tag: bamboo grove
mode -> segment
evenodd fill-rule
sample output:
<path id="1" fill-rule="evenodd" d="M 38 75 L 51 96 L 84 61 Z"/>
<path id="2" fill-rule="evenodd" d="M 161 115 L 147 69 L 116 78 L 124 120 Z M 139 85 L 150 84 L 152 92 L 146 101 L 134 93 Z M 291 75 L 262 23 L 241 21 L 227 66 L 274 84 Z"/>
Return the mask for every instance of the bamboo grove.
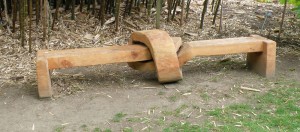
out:
<path id="1" fill-rule="evenodd" d="M 32 51 L 31 47 L 32 41 L 31 37 L 32 33 L 32 25 L 37 25 L 41 24 L 43 28 L 43 40 L 47 41 L 48 36 L 48 32 L 54 29 L 54 27 L 58 20 L 59 16 L 59 9 L 63 7 L 65 12 L 71 12 L 71 16 L 70 19 L 76 21 L 75 12 L 75 8 L 79 8 L 80 12 L 90 13 L 99 19 L 99 24 L 103 25 L 107 19 L 107 15 L 113 15 L 115 18 L 115 29 L 117 32 L 121 21 L 120 20 L 121 18 L 125 18 L 132 15 L 133 10 L 141 11 L 141 8 L 147 9 L 143 12 L 147 18 L 150 18 L 151 16 L 152 9 L 155 9 L 155 21 L 156 19 L 155 27 L 160 29 L 160 24 L 162 12 L 162 7 L 167 7 L 166 20 L 167 22 L 174 21 L 175 17 L 180 17 L 180 27 L 189 19 L 190 7 L 192 0 L 0 0 L 0 21 L 7 23 L 2 27 L 5 27 L 9 33 L 14 33 L 18 32 L 21 43 L 21 46 L 25 47 L 25 42 L 28 41 L 29 47 L 29 52 Z M 214 15 L 213 19 L 212 24 L 215 24 L 217 15 L 223 0 L 203 0 L 203 8 L 200 19 L 200 23 L 199 28 L 203 28 L 203 23 L 206 13 L 208 9 L 208 5 L 211 4 L 211 10 Z M 178 7 L 182 9 L 180 13 L 176 14 Z M 26 40 L 25 32 L 28 33 L 28 40 Z M 52 13 L 51 10 L 56 10 Z M 20 26 L 15 26 L 18 24 Z"/>

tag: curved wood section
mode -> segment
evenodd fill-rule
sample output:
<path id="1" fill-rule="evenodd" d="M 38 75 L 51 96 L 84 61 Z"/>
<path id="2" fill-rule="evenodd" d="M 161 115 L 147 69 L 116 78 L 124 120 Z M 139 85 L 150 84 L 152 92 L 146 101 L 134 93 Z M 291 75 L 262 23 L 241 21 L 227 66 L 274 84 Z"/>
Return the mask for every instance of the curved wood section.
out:
<path id="1" fill-rule="evenodd" d="M 182 73 L 179 64 L 176 52 L 177 52 L 172 39 L 168 34 L 167 32 L 160 30 L 148 30 L 146 31 L 141 31 L 132 33 L 130 42 L 128 43 L 133 45 L 138 44 L 143 44 L 147 46 L 151 52 L 158 78 L 159 82 L 164 83 L 177 81 L 182 79 Z M 142 63 L 133 62 L 128 65 L 136 69 L 146 68 L 147 69 L 153 69 L 153 64 L 149 63 L 144 64 Z"/>
<path id="2" fill-rule="evenodd" d="M 156 71 L 155 63 L 154 62 L 152 58 L 151 60 L 143 61 L 136 62 L 132 63 L 128 63 L 128 65 L 132 68 L 136 70 L 143 71 Z M 175 51 L 176 49 L 177 53 L 182 45 L 182 39 L 179 37 L 172 37 L 173 43 L 174 41 Z M 132 41 L 130 38 L 129 43 L 131 45 L 132 45 Z"/>

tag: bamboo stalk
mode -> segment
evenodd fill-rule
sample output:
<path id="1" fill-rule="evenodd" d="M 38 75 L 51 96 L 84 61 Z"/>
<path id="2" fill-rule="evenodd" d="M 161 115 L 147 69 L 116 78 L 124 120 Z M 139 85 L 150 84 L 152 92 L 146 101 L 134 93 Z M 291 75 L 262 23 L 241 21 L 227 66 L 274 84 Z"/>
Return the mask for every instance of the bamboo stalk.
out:
<path id="1" fill-rule="evenodd" d="M 72 5 L 71 10 L 71 20 L 75 20 L 75 0 L 71 0 L 72 4 L 71 2 Z"/>
<path id="2" fill-rule="evenodd" d="M 96 2 L 96 0 L 93 0 L 92 3 L 92 8 L 93 6 L 92 12 L 93 16 L 95 14 Z"/>
<path id="3" fill-rule="evenodd" d="M 105 7 L 106 3 L 105 5 L 106 1 L 107 0 L 102 0 L 101 3 L 100 16 L 101 25 L 103 26 L 105 22 L 105 9 L 106 5 Z"/>
<path id="4" fill-rule="evenodd" d="M 147 15 L 149 19 L 151 12 L 151 11 L 153 0 L 148 0 L 147 5 Z"/>
<path id="5" fill-rule="evenodd" d="M 24 6 L 25 8 L 24 1 L 22 0 L 20 2 L 19 14 L 20 28 L 20 34 L 21 42 L 21 46 L 24 47 L 25 43 L 24 45 L 25 41 L 25 30 L 24 28 L 25 24 L 24 26 L 25 21 L 24 18 L 25 20 L 24 15 L 25 13 Z"/>
<path id="6" fill-rule="evenodd" d="M 90 9 L 91 0 L 86 0 L 88 1 L 87 6 L 87 11 L 91 10 Z"/>
<path id="7" fill-rule="evenodd" d="M 181 17 L 180 26 L 182 26 L 184 22 L 184 10 L 185 0 L 182 0 L 181 7 L 182 8 L 181 13 Z"/>
<path id="8" fill-rule="evenodd" d="M 56 8 L 53 20 L 51 28 L 53 30 L 54 29 L 55 21 L 58 20 L 58 15 L 59 9 L 61 2 L 61 0 L 57 0 L 56 3 L 57 1 L 56 6 Z"/>
<path id="9" fill-rule="evenodd" d="M 115 8 L 116 12 L 115 15 L 116 25 L 116 29 L 115 29 L 117 33 L 119 29 L 119 23 L 120 9 L 120 3 L 121 1 L 120 0 L 116 0 L 116 10 Z"/>
<path id="10" fill-rule="evenodd" d="M 10 27 L 12 24 L 10 23 L 12 23 L 8 14 L 7 3 L 7 2 L 8 1 L 4 0 L 4 8 L 5 18 L 8 24 L 7 29 L 8 32 L 11 33 L 10 28 Z M 1 13 L 1 12 L 0 11 L 0 13 Z"/>
<path id="11" fill-rule="evenodd" d="M 191 0 L 187 0 L 186 13 L 186 21 L 188 18 L 190 7 Z"/>
<path id="12" fill-rule="evenodd" d="M 13 14 L 13 19 L 12 24 L 13 22 L 12 27 L 13 25 L 13 32 L 12 30 L 13 34 L 16 30 L 15 29 L 15 25 L 17 17 L 17 8 L 16 3 L 17 5 L 17 0 L 13 0 L 13 10 L 12 8 Z"/>
<path id="13" fill-rule="evenodd" d="M 47 39 L 47 17 L 48 19 L 47 15 L 48 17 L 47 6 L 47 0 L 43 0 L 44 4 L 43 9 L 43 14 L 44 12 L 43 17 L 43 21 L 42 19 L 43 25 L 43 41 L 46 41 Z"/>
<path id="14" fill-rule="evenodd" d="M 36 25 L 38 25 L 40 20 L 40 15 L 41 17 L 40 12 L 40 8 L 41 10 L 40 4 L 41 6 L 41 1 L 40 0 L 36 0 L 35 12 L 36 14 Z"/>
<path id="15" fill-rule="evenodd" d="M 133 7 L 134 0 L 131 0 L 130 3 L 130 5 L 128 15 L 130 16 L 131 15 L 131 11 Z"/>
<path id="16" fill-rule="evenodd" d="M 214 6 L 215 0 L 212 0 L 211 5 L 212 5 L 211 8 L 211 12 L 215 11 L 214 10 Z"/>
<path id="17" fill-rule="evenodd" d="M 277 37 L 280 41 L 280 38 L 282 31 L 284 20 L 286 11 L 287 1 L 289 0 L 285 0 L 284 5 L 283 14 L 282 12 L 282 17 L 280 25 L 279 34 L 278 32 L 278 37 Z"/>
<path id="18" fill-rule="evenodd" d="M 29 53 L 33 52 L 32 51 L 32 0 L 29 0 Z"/>
<path id="19" fill-rule="evenodd" d="M 80 12 L 82 12 L 84 4 L 84 0 L 80 0 Z"/>
<path id="20" fill-rule="evenodd" d="M 208 0 L 204 0 L 203 6 L 204 5 L 202 12 L 200 25 L 200 29 L 203 29 L 203 26 L 206 10 L 207 12 Z"/>
<path id="21" fill-rule="evenodd" d="M 177 5 L 179 0 L 174 0 L 173 5 L 173 9 L 172 20 L 174 20 L 176 13 Z"/>
<path id="22" fill-rule="evenodd" d="M 156 15 L 156 29 L 159 29 L 160 27 L 160 22 L 161 12 L 162 4 L 162 0 L 157 0 L 157 4 L 156 2 L 157 7 L 155 8 L 157 8 L 156 11 L 157 12 Z"/>
<path id="23" fill-rule="evenodd" d="M 168 12 L 167 19 L 168 23 L 170 21 L 171 9 L 172 11 L 173 0 L 167 0 L 168 8 Z"/>
<path id="24" fill-rule="evenodd" d="M 221 0 L 218 0 L 216 4 L 215 11 L 214 10 L 214 15 L 212 23 L 214 26 L 215 22 L 217 15 L 220 5 Z"/>
<path id="25" fill-rule="evenodd" d="M 222 30 L 222 24 L 223 10 L 223 0 L 221 0 L 221 4 L 220 17 L 219 30 L 218 32 L 220 33 Z"/>

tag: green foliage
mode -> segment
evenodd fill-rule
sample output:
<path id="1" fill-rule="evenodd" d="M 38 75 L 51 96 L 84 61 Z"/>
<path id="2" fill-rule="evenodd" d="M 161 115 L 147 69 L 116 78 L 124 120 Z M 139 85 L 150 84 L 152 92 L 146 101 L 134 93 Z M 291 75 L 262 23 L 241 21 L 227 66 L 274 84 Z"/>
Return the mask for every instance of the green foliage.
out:
<path id="1" fill-rule="evenodd" d="M 128 114 L 125 114 L 121 112 L 122 113 L 117 113 L 112 120 L 114 122 L 119 122 L 123 119 L 122 118 L 126 116 Z"/>
<path id="2" fill-rule="evenodd" d="M 202 128 L 198 125 L 193 125 L 189 123 L 174 123 L 170 125 L 170 127 L 164 129 L 163 131 L 166 132 L 196 132 L 207 131 L 207 130 Z"/>
<path id="3" fill-rule="evenodd" d="M 300 17 L 300 0 L 287 0 L 288 2 L 290 4 L 291 4 L 295 6 L 292 10 L 296 13 L 297 13 L 298 17 Z M 286 0 L 281 0 L 280 1 L 280 4 L 281 2 L 283 5 Z"/>
<path id="4" fill-rule="evenodd" d="M 300 125 L 300 109 L 299 105 L 300 97 L 300 84 L 295 82 L 277 82 L 277 88 L 271 90 L 266 94 L 255 97 L 258 103 L 248 104 L 234 104 L 227 107 L 223 109 L 215 109 L 207 113 L 208 115 L 213 117 L 217 123 L 222 125 L 214 129 L 218 131 L 272 131 L 300 131 L 299 123 Z"/>
<path id="5" fill-rule="evenodd" d="M 123 132 L 133 132 L 133 129 L 129 127 L 127 127 L 123 129 Z"/>
<path id="6" fill-rule="evenodd" d="M 209 111 L 205 114 L 210 118 L 203 123 L 198 124 L 192 124 L 188 122 L 174 122 L 164 129 L 162 130 L 165 132 L 197 132 L 208 131 L 231 132 L 239 132 L 248 131 L 252 132 L 285 131 L 297 132 L 300 131 L 300 106 L 300 83 L 295 81 L 280 81 L 275 83 L 276 87 L 267 92 L 267 93 L 254 95 L 251 99 L 253 99 L 253 101 L 242 103 L 232 104 L 224 108 L 217 108 Z M 186 106 L 183 106 L 179 108 L 176 110 L 178 111 L 182 110 Z"/>

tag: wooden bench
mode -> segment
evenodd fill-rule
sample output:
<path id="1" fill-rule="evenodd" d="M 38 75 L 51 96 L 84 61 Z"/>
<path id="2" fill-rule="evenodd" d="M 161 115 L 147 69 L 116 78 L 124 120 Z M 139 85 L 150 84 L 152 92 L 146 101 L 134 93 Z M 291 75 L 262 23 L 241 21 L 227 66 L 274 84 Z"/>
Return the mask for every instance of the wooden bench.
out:
<path id="1" fill-rule="evenodd" d="M 148 46 L 158 46 L 159 50 L 159 45 L 158 40 L 167 39 L 169 43 L 167 44 L 162 44 L 165 46 L 159 51 L 155 50 L 150 52 L 147 46 L 141 45 L 134 45 L 116 46 L 96 48 L 86 48 L 78 49 L 58 50 L 53 51 L 45 50 L 41 50 L 37 52 L 37 60 L 36 65 L 37 75 L 38 89 L 39 97 L 52 97 L 53 91 L 51 85 L 51 80 L 49 70 L 65 68 L 77 67 L 82 66 L 90 66 L 95 65 L 116 63 L 129 62 L 135 62 L 152 60 L 153 56 L 158 59 L 159 61 L 160 57 L 165 57 L 161 59 L 172 60 L 169 58 L 172 58 L 174 65 L 169 67 L 169 62 L 160 60 L 160 63 L 157 64 L 158 69 L 157 73 L 159 77 L 157 78 L 161 82 L 172 82 L 177 81 L 182 79 L 182 74 L 179 65 L 176 53 L 176 47 L 180 47 L 182 42 L 180 37 L 175 37 L 171 38 L 166 32 L 158 30 L 151 32 L 160 37 L 151 38 L 151 41 Z M 173 72 L 175 74 L 168 74 Z"/>
<path id="2" fill-rule="evenodd" d="M 40 97 L 51 97 L 53 93 L 49 71 L 53 69 L 68 68 L 82 66 L 87 66 L 103 64 L 127 62 L 131 68 L 143 71 L 156 71 L 158 76 L 158 81 L 162 83 L 178 81 L 182 79 L 181 67 L 195 56 L 203 56 L 220 55 L 242 53 L 247 53 L 247 65 L 256 72 L 266 77 L 273 77 L 275 72 L 276 52 L 276 42 L 257 36 L 234 38 L 197 41 L 188 42 L 182 45 L 181 38 L 171 38 L 165 31 L 157 30 L 149 30 L 147 31 L 140 31 L 132 34 L 128 45 L 122 46 L 116 46 L 97 48 L 84 48 L 80 49 L 58 50 L 55 51 L 43 50 L 38 51 L 36 64 L 37 72 L 38 92 Z"/>
<path id="3" fill-rule="evenodd" d="M 199 56 L 225 55 L 228 54 L 247 53 L 247 64 L 249 68 L 261 75 L 266 77 L 270 77 L 274 76 L 275 72 L 276 60 L 276 42 L 256 35 L 249 37 L 230 38 L 226 39 L 205 40 L 201 41 L 194 41 L 184 44 L 178 55 L 180 66 L 184 65 L 186 62 L 194 57 Z"/>
<path id="4" fill-rule="evenodd" d="M 276 42 L 262 37 L 257 35 L 253 35 L 249 37 L 230 38 L 224 39 L 205 40 L 199 41 L 193 41 L 185 43 L 182 45 L 177 53 L 180 67 L 190 60 L 195 57 L 203 56 L 207 56 L 222 55 L 230 54 L 247 53 L 247 66 L 255 72 L 261 75 L 266 77 L 270 77 L 274 76 L 275 72 L 276 60 Z M 144 71 L 154 71 L 156 70 L 154 61 L 148 61 L 146 62 L 139 62 L 129 63 L 130 67 L 137 70 Z M 128 43 L 134 43 L 133 41 Z"/>

